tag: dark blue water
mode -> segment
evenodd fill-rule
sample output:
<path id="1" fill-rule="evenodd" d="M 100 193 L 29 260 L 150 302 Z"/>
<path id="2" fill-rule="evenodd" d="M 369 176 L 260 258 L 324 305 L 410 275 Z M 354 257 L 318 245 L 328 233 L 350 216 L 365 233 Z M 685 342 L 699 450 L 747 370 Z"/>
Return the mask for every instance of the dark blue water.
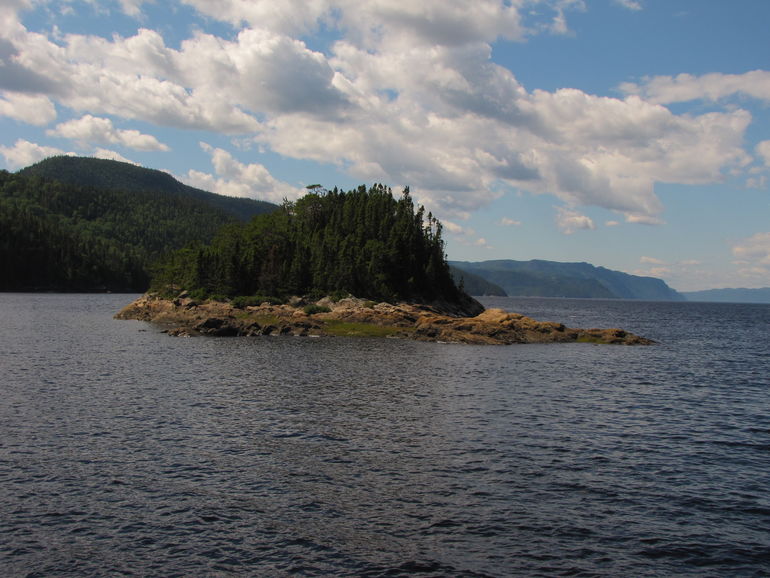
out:
<path id="1" fill-rule="evenodd" d="M 660 341 L 654 348 L 578 344 L 492 347 L 344 338 L 171 338 L 145 323 L 113 320 L 110 316 L 132 298 L 124 295 L 0 295 L 0 576 L 324 576 L 619 576 L 768 576 L 770 565 L 770 306 L 490 298 L 486 303 L 573 326 L 619 326 Z"/>

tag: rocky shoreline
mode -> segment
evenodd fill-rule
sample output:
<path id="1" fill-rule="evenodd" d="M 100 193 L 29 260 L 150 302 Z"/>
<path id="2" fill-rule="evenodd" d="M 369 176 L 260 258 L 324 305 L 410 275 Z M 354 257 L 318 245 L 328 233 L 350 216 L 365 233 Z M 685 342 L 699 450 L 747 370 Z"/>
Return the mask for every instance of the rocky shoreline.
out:
<path id="1" fill-rule="evenodd" d="M 261 304 L 257 306 L 235 307 L 230 303 L 214 301 L 196 301 L 184 293 L 174 299 L 165 299 L 153 294 L 145 294 L 116 314 L 115 318 L 147 321 L 162 325 L 166 333 L 175 336 L 192 336 L 197 335 L 228 336 L 287 335 L 302 336 L 349 335 L 403 338 L 425 341 L 475 344 L 560 343 L 573 342 L 634 345 L 650 345 L 653 341 L 619 329 L 583 329 L 569 328 L 559 323 L 537 321 L 522 315 L 497 309 L 486 310 L 474 317 L 455 317 L 428 305 L 376 303 L 355 298 L 349 298 L 333 301 L 327 298 L 310 303 L 297 298 L 284 305 Z"/>

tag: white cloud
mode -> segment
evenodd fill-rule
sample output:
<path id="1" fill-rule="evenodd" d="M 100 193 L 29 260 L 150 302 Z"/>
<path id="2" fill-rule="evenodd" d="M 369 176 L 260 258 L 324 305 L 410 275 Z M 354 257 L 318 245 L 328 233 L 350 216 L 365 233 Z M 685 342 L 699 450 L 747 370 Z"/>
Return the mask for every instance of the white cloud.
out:
<path id="1" fill-rule="evenodd" d="M 326 0 L 220 0 L 216 2 L 209 0 L 182 0 L 184 4 L 190 5 L 202 14 L 213 19 L 229 23 L 238 29 L 245 24 L 255 27 L 259 27 L 285 34 L 293 34 L 297 35 L 315 30 L 318 21 L 330 12 L 332 3 Z"/>
<path id="2" fill-rule="evenodd" d="M 651 80 L 642 86 L 627 85 L 628 98 L 600 98 L 575 89 L 527 92 L 511 72 L 491 61 L 492 43 L 499 38 L 519 41 L 544 30 L 543 13 L 548 27 L 566 29 L 565 14 L 585 7 L 578 0 L 545 0 L 538 4 L 539 23 L 531 14 L 534 4 L 491 0 L 359 1 L 183 0 L 206 17 L 233 24 L 237 34 L 227 38 L 199 32 L 171 49 L 157 31 L 141 28 L 133 37 L 50 36 L 29 32 L 16 22 L 1 26 L 10 30 L 3 54 L 13 66 L 12 81 L 19 89 L 82 113 L 83 117 L 54 129 L 91 143 L 149 149 L 164 146 L 151 136 L 107 126 L 102 115 L 188 129 L 251 135 L 258 144 L 289 157 L 335 164 L 357 178 L 411 186 L 430 209 L 442 216 L 461 219 L 510 190 L 553 195 L 570 207 L 599 206 L 614 211 L 631 223 L 661 223 L 664 208 L 654 189 L 657 183 L 705 184 L 715 182 L 752 162 L 742 142 L 752 116 L 741 110 L 679 116 L 660 104 L 676 92 L 712 95 L 709 99 L 739 92 L 764 98 L 767 72 Z M 192 171 L 193 178 L 245 195 L 253 186 L 270 194 L 278 188 L 262 165 L 244 165 L 252 168 L 233 178 Z M 326 55 L 312 50 L 298 38 L 324 24 L 340 36 Z M 143 0 L 122 0 L 124 12 L 138 16 Z M 20 104 L 4 105 L 20 118 L 31 118 Z"/>
<path id="3" fill-rule="evenodd" d="M 516 220 L 506 217 L 502 217 L 499 222 L 501 226 L 519 226 L 523 223 L 520 221 Z"/>
<path id="4" fill-rule="evenodd" d="M 125 157 L 119 153 L 108 149 L 98 148 L 94 150 L 91 156 L 102 159 L 114 160 L 122 162 L 130 163 L 131 164 L 138 165 L 140 164 Z"/>
<path id="5" fill-rule="evenodd" d="M 653 257 L 643 256 L 640 259 L 640 263 L 645 264 L 661 265 L 665 264 L 665 262 L 659 259 Z"/>
<path id="6" fill-rule="evenodd" d="M 770 167 L 770 140 L 765 140 L 757 144 L 755 148 L 756 152 L 766 167 Z"/>
<path id="7" fill-rule="evenodd" d="M 697 100 L 717 101 L 735 95 L 742 95 L 765 101 L 770 101 L 770 71 L 762 70 L 755 70 L 741 74 L 710 73 L 700 76 L 696 76 L 689 74 L 680 74 L 676 76 L 662 76 L 646 78 L 642 84 L 628 83 L 622 84 L 621 88 L 624 92 L 643 96 L 648 101 L 661 104 L 667 104 Z"/>
<path id="8" fill-rule="evenodd" d="M 573 210 L 562 207 L 557 207 L 557 211 L 556 222 L 558 227 L 562 233 L 567 235 L 572 234 L 580 230 L 595 230 L 596 226 L 590 217 L 580 214 Z"/>
<path id="9" fill-rule="evenodd" d="M 53 136 L 70 139 L 82 144 L 116 144 L 137 150 L 150 151 L 168 151 L 169 147 L 150 135 L 140 133 L 140 131 L 116 129 L 110 119 L 85 115 L 83 117 L 62 123 L 47 132 L 48 136 Z"/>
<path id="10" fill-rule="evenodd" d="M 749 266 L 755 268 L 764 268 L 766 273 L 770 273 L 770 232 L 756 233 L 750 237 L 735 243 L 732 247 L 732 253 L 738 263 L 745 266 Z"/>
<path id="11" fill-rule="evenodd" d="M 5 116 L 29 124 L 41 126 L 48 124 L 56 119 L 57 113 L 54 105 L 51 100 L 44 96 L 10 92 L 2 92 L 0 95 L 0 116 Z"/>
<path id="12" fill-rule="evenodd" d="M 466 246 L 487 249 L 492 249 L 493 247 L 484 237 L 478 237 L 476 231 L 472 228 L 462 226 L 452 221 L 444 219 L 442 223 L 444 230 L 448 232 L 457 243 Z"/>
<path id="13" fill-rule="evenodd" d="M 155 0 L 119 0 L 122 10 L 126 14 L 132 16 L 137 16 L 141 14 L 141 9 L 142 5 L 149 2 L 153 2 Z"/>
<path id="14" fill-rule="evenodd" d="M 204 95 L 217 99 L 226 98 L 239 108 L 260 113 L 280 114 L 305 113 L 336 117 L 348 104 L 345 96 L 335 84 L 335 72 L 322 54 L 311 50 L 301 41 L 261 28 L 242 30 L 233 42 L 205 34 L 199 34 L 183 43 L 180 52 L 174 55 L 174 62 L 180 74 L 180 81 Z M 226 95 L 221 94 L 223 85 L 227 87 Z"/>
<path id="15" fill-rule="evenodd" d="M 417 2 L 410 0 L 367 1 L 351 0 L 285 0 L 278 2 L 271 0 L 221 0 L 215 3 L 208 0 L 182 0 L 204 15 L 240 27 L 245 24 L 275 31 L 282 34 L 299 35 L 315 30 L 320 22 L 346 30 L 356 41 L 371 47 L 383 43 L 401 43 L 407 38 L 413 43 L 451 45 L 477 41 L 492 41 L 499 37 L 520 41 L 531 31 L 523 23 L 524 12 L 519 2 L 506 3 L 495 0 L 476 0 L 471 7 L 465 0 L 424 0 Z M 557 15 L 566 8 L 583 2 L 573 0 L 542 3 L 550 6 Z"/>
<path id="16" fill-rule="evenodd" d="M 245 164 L 238 161 L 228 152 L 220 148 L 215 148 L 205 143 L 200 143 L 203 150 L 210 154 L 216 175 L 194 170 L 190 170 L 187 175 L 179 179 L 192 186 L 224 195 L 251 198 L 279 203 L 285 198 L 294 199 L 304 194 L 305 190 L 288 184 L 275 179 L 263 165 L 255 163 Z"/>
<path id="17" fill-rule="evenodd" d="M 166 47 L 158 32 L 142 29 L 135 36 L 127 38 L 114 37 L 110 40 L 93 36 L 69 35 L 64 37 L 61 45 L 42 35 L 24 31 L 16 45 L 23 45 L 24 49 L 14 58 L 19 67 L 35 71 L 47 80 L 45 94 L 72 109 L 93 114 L 108 114 L 123 118 L 138 119 L 161 125 L 229 133 L 257 131 L 260 123 L 251 115 L 246 113 L 220 85 L 216 86 L 220 94 L 214 94 L 209 87 L 185 83 L 184 67 L 192 68 L 196 64 L 188 60 L 201 57 L 197 54 L 188 55 Z M 197 63 L 199 70 L 216 64 L 215 54 Z"/>
<path id="18" fill-rule="evenodd" d="M 630 10 L 637 11 L 644 9 L 641 1 L 637 0 L 615 0 L 615 3 L 621 6 Z"/>
<path id="19" fill-rule="evenodd" d="M 48 157 L 66 154 L 75 154 L 73 153 L 68 153 L 58 148 L 40 145 L 23 139 L 18 139 L 12 147 L 4 146 L 0 146 L 0 154 L 5 158 L 7 169 L 16 170 L 28 166 Z"/>

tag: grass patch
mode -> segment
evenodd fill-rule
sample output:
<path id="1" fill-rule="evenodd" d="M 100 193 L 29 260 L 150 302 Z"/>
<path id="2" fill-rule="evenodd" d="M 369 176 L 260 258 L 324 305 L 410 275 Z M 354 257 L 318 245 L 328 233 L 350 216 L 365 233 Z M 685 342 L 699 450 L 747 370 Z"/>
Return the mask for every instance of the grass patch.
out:
<path id="1" fill-rule="evenodd" d="M 270 325 L 277 326 L 281 323 L 281 319 L 279 317 L 272 315 L 264 315 L 252 316 L 249 314 L 246 315 L 261 326 L 268 326 Z"/>
<path id="2" fill-rule="evenodd" d="M 402 332 L 403 328 L 353 322 L 348 322 L 333 320 L 325 322 L 325 332 L 330 335 L 337 336 L 377 337 L 387 337 L 396 335 Z"/>
<path id="3" fill-rule="evenodd" d="M 576 340 L 577 343 L 606 344 L 607 343 L 606 339 L 592 335 L 584 334 L 579 336 Z"/>

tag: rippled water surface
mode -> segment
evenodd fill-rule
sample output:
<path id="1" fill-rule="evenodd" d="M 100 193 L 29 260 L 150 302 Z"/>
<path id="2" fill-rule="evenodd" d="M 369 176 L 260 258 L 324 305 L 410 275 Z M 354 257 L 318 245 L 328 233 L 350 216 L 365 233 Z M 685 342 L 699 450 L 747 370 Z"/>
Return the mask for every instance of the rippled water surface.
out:
<path id="1" fill-rule="evenodd" d="M 5 576 L 202 575 L 498 576 L 629 575 L 767 576 L 770 567 L 770 306 L 491 298 L 485 303 L 577 327 L 619 326 L 660 341 L 653 347 L 596 346 L 583 344 L 492 347 L 344 338 L 170 338 L 149 324 L 111 319 L 132 295 L 0 295 L 0 393 L 0 574 Z"/>

